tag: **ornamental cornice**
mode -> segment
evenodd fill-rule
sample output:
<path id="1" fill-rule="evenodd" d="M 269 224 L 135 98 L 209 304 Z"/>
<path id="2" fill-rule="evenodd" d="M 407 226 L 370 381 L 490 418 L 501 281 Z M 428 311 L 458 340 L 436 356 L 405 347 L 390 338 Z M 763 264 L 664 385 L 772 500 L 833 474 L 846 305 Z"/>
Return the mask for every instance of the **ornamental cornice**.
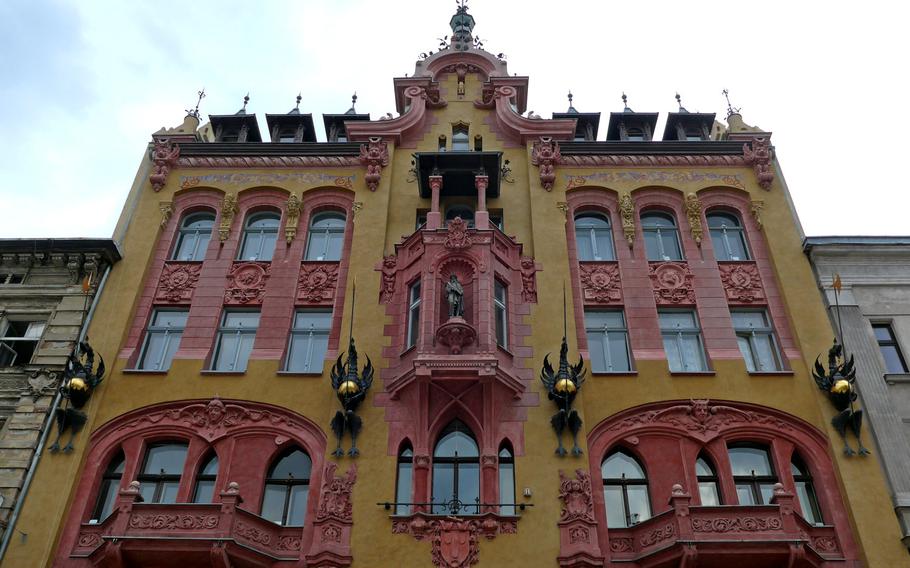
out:
<path id="1" fill-rule="evenodd" d="M 283 168 L 306 167 L 319 167 L 324 168 L 361 166 L 359 156 L 248 156 L 181 156 L 176 163 L 178 167 L 189 168 L 216 168 L 220 167 L 227 168 Z"/>
<path id="2" fill-rule="evenodd" d="M 694 154 L 688 155 L 636 155 L 632 154 L 616 155 L 588 154 L 577 154 L 567 155 L 563 152 L 560 159 L 560 165 L 567 167 L 633 166 L 700 166 L 723 167 L 746 167 L 746 162 L 742 156 L 724 155 L 725 154 L 707 155 Z"/>

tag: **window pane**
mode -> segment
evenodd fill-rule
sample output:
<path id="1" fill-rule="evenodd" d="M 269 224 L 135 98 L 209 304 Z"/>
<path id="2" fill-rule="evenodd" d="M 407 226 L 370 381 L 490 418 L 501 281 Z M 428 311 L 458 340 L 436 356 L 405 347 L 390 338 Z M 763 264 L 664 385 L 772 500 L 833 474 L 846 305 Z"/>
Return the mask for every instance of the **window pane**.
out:
<path id="1" fill-rule="evenodd" d="M 731 260 L 747 260 L 749 257 L 745 243 L 744 233 L 740 230 L 727 232 L 727 239 L 731 255 Z"/>
<path id="2" fill-rule="evenodd" d="M 696 462 L 696 472 L 697 476 L 714 476 L 714 471 L 703 458 L 698 458 Z"/>
<path id="3" fill-rule="evenodd" d="M 187 450 L 186 445 L 176 444 L 166 444 L 168 445 L 151 446 L 148 450 L 146 461 L 143 473 L 148 474 L 159 474 L 178 475 L 182 474 Z"/>
<path id="4" fill-rule="evenodd" d="M 255 337 L 253 334 L 242 334 L 240 337 L 240 342 L 238 356 L 236 360 L 236 364 L 233 370 L 238 371 L 245 371 L 247 366 L 248 360 L 251 353 Z"/>
<path id="5" fill-rule="evenodd" d="M 179 488 L 179 482 L 172 482 L 170 481 L 161 483 L 162 488 L 159 501 L 161 503 L 176 503 L 177 492 Z"/>
<path id="6" fill-rule="evenodd" d="M 345 224 L 345 217 L 337 214 L 324 214 L 315 217 L 311 227 L 314 229 L 343 229 Z"/>
<path id="7" fill-rule="evenodd" d="M 279 217 L 268 214 L 251 218 L 248 223 L 247 227 L 251 229 L 277 229 L 280 223 Z"/>
<path id="8" fill-rule="evenodd" d="M 683 353 L 684 365 L 686 371 L 702 371 L 706 370 L 701 342 L 698 335 L 688 334 L 684 334 L 681 339 Z"/>
<path id="9" fill-rule="evenodd" d="M 234 362 L 237 355 L 240 344 L 240 337 L 234 333 L 229 333 L 220 337 L 220 344 L 218 350 L 217 357 L 214 366 L 214 370 L 223 371 L 230 371 L 234 370 Z"/>
<path id="10" fill-rule="evenodd" d="M 699 482 L 698 484 L 701 503 L 704 506 L 715 506 L 720 504 L 720 502 L 716 482 Z"/>
<path id="11" fill-rule="evenodd" d="M 106 519 L 110 514 L 112 512 L 119 489 L 120 479 L 107 481 L 103 484 L 100 498 L 102 499 L 101 503 L 100 512 L 97 519 L 100 521 Z"/>
<path id="12" fill-rule="evenodd" d="M 183 311 L 161 310 L 154 313 L 153 317 L 152 326 L 159 327 L 184 328 L 187 319 L 188 311 Z"/>
<path id="13" fill-rule="evenodd" d="M 769 327 L 764 311 L 754 311 L 732 310 L 731 314 L 735 328 L 742 330 L 761 329 Z"/>
<path id="14" fill-rule="evenodd" d="M 328 242 L 325 260 L 333 261 L 337 261 L 341 259 L 341 256 L 343 244 L 343 233 L 331 233 L 327 238 Z"/>
<path id="15" fill-rule="evenodd" d="M 274 479 L 294 479 L 298 480 L 309 479 L 311 468 L 311 460 L 307 454 L 299 450 L 294 450 L 293 452 L 282 458 L 273 468 L 268 477 Z"/>
<path id="16" fill-rule="evenodd" d="M 154 502 L 154 496 L 156 488 L 156 484 L 153 482 L 147 482 L 140 485 L 140 495 L 142 496 L 143 502 L 150 503 Z"/>
<path id="17" fill-rule="evenodd" d="M 578 260 L 583 261 L 587 261 L 594 260 L 593 244 L 590 238 L 590 230 L 588 229 L 576 228 L 576 241 L 578 256 Z"/>
<path id="18" fill-rule="evenodd" d="M 725 240 L 724 230 L 711 229 L 710 234 L 716 260 L 723 261 L 728 261 L 732 259 Z"/>
<path id="19" fill-rule="evenodd" d="M 466 507 L 462 512 L 464 514 L 480 514 L 480 508 L 477 504 L 479 500 L 479 464 L 475 463 L 462 463 L 458 465 L 458 498 L 464 503 Z"/>
<path id="20" fill-rule="evenodd" d="M 650 509 L 648 495 L 648 489 L 646 485 L 629 485 L 627 488 L 629 502 L 630 520 L 630 524 L 636 524 L 650 518 Z"/>
<path id="21" fill-rule="evenodd" d="M 748 372 L 756 372 L 756 364 L 748 337 L 739 335 L 737 338 L 738 345 L 744 359 Z"/>
<path id="22" fill-rule="evenodd" d="M 412 463 L 399 463 L 398 468 L 398 472 L 396 492 L 396 502 L 412 502 L 412 497 L 411 491 L 412 489 Z M 397 505 L 395 515 L 406 515 L 410 513 L 410 507 L 406 505 Z"/>
<path id="23" fill-rule="evenodd" d="M 611 372 L 627 372 L 631 370 L 628 346 L 628 335 L 624 332 L 611 332 L 608 334 L 609 344 L 609 349 L 612 366 Z"/>
<path id="24" fill-rule="evenodd" d="M 307 249 L 306 260 L 325 260 L 325 253 L 327 238 L 326 234 L 323 232 L 316 232 L 314 228 L 309 235 L 309 241 Z"/>
<path id="25" fill-rule="evenodd" d="M 331 311 L 298 311 L 295 316 L 295 329 L 303 329 L 308 330 L 313 329 L 329 331 L 331 323 Z"/>
<path id="26" fill-rule="evenodd" d="M 258 260 L 265 261 L 271 261 L 273 257 L 274 252 L 277 241 L 277 233 L 267 233 L 262 235 L 261 242 L 261 249 Z"/>
<path id="27" fill-rule="evenodd" d="M 664 348 L 670 371 L 675 372 L 679 372 L 685 370 L 685 366 L 679 346 L 676 334 L 664 334 L 663 339 Z"/>
<path id="28" fill-rule="evenodd" d="M 665 312 L 659 312 L 659 316 L 660 326 L 662 330 L 693 329 L 698 327 L 697 325 L 694 313 L 687 311 L 669 311 Z"/>
<path id="29" fill-rule="evenodd" d="M 318 372 L 322 371 L 328 344 L 328 333 L 304 333 L 292 335 L 286 370 L 296 372 Z"/>
<path id="30" fill-rule="evenodd" d="M 289 504 L 287 526 L 302 526 L 304 523 L 308 498 L 308 491 L 309 487 L 306 485 L 295 485 L 290 488 L 291 494 Z"/>
<path id="31" fill-rule="evenodd" d="M 282 485 L 266 484 L 261 516 L 268 520 L 281 524 L 283 519 L 285 499 L 287 487 Z"/>
<path id="32" fill-rule="evenodd" d="M 617 452 L 610 455 L 604 462 L 602 466 L 602 477 L 605 479 L 618 479 L 622 478 L 639 480 L 645 478 L 644 472 L 636 461 L 630 456 L 622 452 Z"/>
<path id="33" fill-rule="evenodd" d="M 760 484 L 760 490 L 762 497 L 762 504 L 770 504 L 773 496 L 773 492 L 774 484 L 766 483 Z"/>
<path id="34" fill-rule="evenodd" d="M 412 346 L 416 344 L 419 328 L 419 324 L 420 314 L 419 307 L 415 307 L 410 310 L 410 314 L 408 328 L 408 346 Z"/>
<path id="35" fill-rule="evenodd" d="M 455 489 L 454 482 L 454 464 L 448 463 L 434 463 L 433 468 L 433 477 L 432 500 L 433 504 L 432 509 L 432 514 L 441 514 L 449 512 L 443 504 L 453 498 Z"/>
<path id="36" fill-rule="evenodd" d="M 597 373 L 601 373 L 608 372 L 608 367 L 606 359 L 606 353 L 604 347 L 605 334 L 602 332 L 593 332 L 589 331 L 586 335 L 588 344 L 589 356 L 592 372 Z"/>
<path id="37" fill-rule="evenodd" d="M 892 334 L 889 325 L 874 325 L 873 329 L 875 336 L 878 341 L 889 342 L 895 341 Z"/>
<path id="38" fill-rule="evenodd" d="M 515 515 L 515 491 L 514 468 L 514 464 L 510 463 L 500 463 L 499 470 L 500 503 L 509 504 L 501 507 L 500 513 L 503 515 Z"/>
<path id="39" fill-rule="evenodd" d="M 813 524 L 820 523 L 821 519 L 816 517 L 815 511 L 817 507 L 816 499 L 808 482 L 802 481 L 795 482 L 796 493 L 798 497 L 803 516 L 809 523 Z"/>
<path id="40" fill-rule="evenodd" d="M 585 324 L 587 328 L 602 328 L 605 326 L 611 329 L 624 329 L 624 321 L 622 312 L 618 311 L 587 311 L 585 314 Z"/>
<path id="41" fill-rule="evenodd" d="M 149 332 L 147 335 L 145 352 L 142 359 L 139 364 L 139 369 L 151 369 L 155 370 L 162 369 L 167 369 L 170 363 L 163 361 L 163 354 L 168 342 L 170 338 L 163 333 L 153 332 Z"/>
<path id="42" fill-rule="evenodd" d="M 612 238 L 609 229 L 600 229 L 594 231 L 596 248 L 596 260 L 614 260 Z"/>
<path id="43" fill-rule="evenodd" d="M 260 312 L 244 312 L 226 312 L 224 322 L 224 327 L 231 327 L 249 329 L 255 329 L 258 325 Z"/>
<path id="44" fill-rule="evenodd" d="M 738 501 L 740 505 L 751 505 L 756 504 L 753 496 L 751 484 L 737 484 L 736 487 Z"/>
<path id="45" fill-rule="evenodd" d="M 195 495 L 193 501 L 196 503 L 211 503 L 213 498 L 215 482 L 210 480 L 201 480 L 197 482 Z"/>
<path id="46" fill-rule="evenodd" d="M 663 253 L 662 255 L 659 242 L 660 240 L 657 233 L 653 231 L 644 231 L 644 236 L 647 259 L 653 261 L 663 260 Z"/>
<path id="47" fill-rule="evenodd" d="M 773 473 L 767 451 L 761 448 L 739 447 L 729 448 L 729 458 L 734 476 L 749 476 L 753 475 L 760 476 L 771 476 Z"/>
<path id="48" fill-rule="evenodd" d="M 217 475 L 218 469 L 218 461 L 217 457 L 212 457 L 207 463 L 201 472 L 201 475 Z"/>
<path id="49" fill-rule="evenodd" d="M 886 364 L 887 371 L 890 373 L 906 373 L 907 370 L 896 346 L 892 345 L 881 345 L 880 348 L 881 352 Z"/>
<path id="50" fill-rule="evenodd" d="M 777 358 L 777 351 L 770 334 L 755 334 L 753 337 L 753 342 L 757 351 L 758 367 L 760 371 L 776 371 L 780 370 Z"/>
<path id="51" fill-rule="evenodd" d="M 478 457 L 479 454 L 476 442 L 464 432 L 456 431 L 447 434 L 439 441 L 434 452 L 434 457 Z"/>
<path id="52" fill-rule="evenodd" d="M 607 513 L 607 522 L 608 528 L 621 528 L 627 526 L 621 486 L 616 486 L 604 485 L 604 496 Z"/>
<path id="53" fill-rule="evenodd" d="M 682 260 L 682 256 L 678 238 L 678 233 L 674 230 L 661 230 L 661 238 L 663 246 L 663 260 Z"/>
<path id="54" fill-rule="evenodd" d="M 257 260 L 261 254 L 262 236 L 259 232 L 253 232 L 244 234 L 243 246 L 238 258 L 242 260 Z"/>

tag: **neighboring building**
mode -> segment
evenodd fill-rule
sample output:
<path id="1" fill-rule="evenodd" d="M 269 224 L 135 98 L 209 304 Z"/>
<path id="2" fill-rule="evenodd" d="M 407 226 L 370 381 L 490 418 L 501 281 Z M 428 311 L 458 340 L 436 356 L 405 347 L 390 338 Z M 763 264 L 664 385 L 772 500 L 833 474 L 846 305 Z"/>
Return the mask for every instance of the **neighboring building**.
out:
<path id="1" fill-rule="evenodd" d="M 212 116 L 207 129 L 192 115 L 180 127 L 155 133 L 114 235 L 128 254 L 113 270 L 89 330 L 94 348 L 111 362 L 111 373 L 92 398 L 88 422 L 72 454 L 51 454 L 41 461 L 17 525 L 3 566 L 526 566 L 735 566 L 892 567 L 908 562 L 876 454 L 847 459 L 830 421 L 834 411 L 811 377 L 810 366 L 830 345 L 832 329 L 801 246 L 802 236 L 766 132 L 750 127 L 732 110 L 724 127 L 706 113 L 671 112 L 660 137 L 655 113 L 611 112 L 603 141 L 598 114 L 570 109 L 552 120 L 525 117 L 529 78 L 510 74 L 503 59 L 474 46 L 473 19 L 462 6 L 451 20 L 451 44 L 417 62 L 414 74 L 394 81 L 398 115 L 374 121 L 356 112 L 324 116 L 332 142 L 313 142 L 310 114 L 267 114 L 269 143 L 252 111 Z M 338 378 L 335 357 L 346 354 L 352 332 L 359 360 L 355 374 Z M 373 386 L 347 422 L 335 392 L 356 402 L 374 368 Z M 330 426 L 356 425 L 362 419 L 355 452 L 349 431 L 337 450 Z M 588 379 L 578 388 L 576 356 L 582 355 Z M 567 335 L 569 360 L 557 366 L 563 334 Z M 557 408 L 547 393 L 576 400 Z M 565 429 L 558 447 L 551 424 Z"/>
<path id="2" fill-rule="evenodd" d="M 121 256 L 110 239 L 0 239 L 0 527 L 5 529 L 41 437 L 48 425 L 48 414 L 66 362 L 74 347 L 102 276 Z"/>
<path id="3" fill-rule="evenodd" d="M 828 304 L 833 324 L 843 329 L 843 342 L 847 353 L 855 357 L 858 387 L 866 419 L 872 428 L 890 486 L 894 507 L 901 522 L 905 543 L 910 546 L 910 425 L 910 374 L 907 358 L 910 334 L 910 237 L 808 237 L 804 245 Z M 840 276 L 842 288 L 835 299 L 833 286 L 836 274 Z"/>

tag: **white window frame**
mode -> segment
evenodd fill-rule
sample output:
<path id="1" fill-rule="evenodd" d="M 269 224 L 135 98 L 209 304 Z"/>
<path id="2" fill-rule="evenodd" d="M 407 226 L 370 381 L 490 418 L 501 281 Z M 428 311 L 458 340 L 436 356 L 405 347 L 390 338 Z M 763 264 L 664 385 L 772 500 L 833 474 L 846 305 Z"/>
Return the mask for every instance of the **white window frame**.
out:
<path id="1" fill-rule="evenodd" d="M 324 211 L 316 214 L 312 217 L 308 231 L 307 238 L 307 245 L 304 259 L 308 261 L 325 261 L 336 262 L 340 261 L 344 246 L 344 236 L 347 225 L 347 216 L 343 212 L 331 210 L 333 211 Z M 340 235 L 342 245 L 339 249 L 339 258 L 327 258 L 330 239 L 335 235 Z M 315 224 L 326 217 L 333 217 L 342 221 L 342 227 L 334 227 L 314 228 Z M 316 253 L 313 249 L 313 234 L 320 234 L 324 236 L 322 251 Z"/>
<path id="2" fill-rule="evenodd" d="M 737 338 L 743 337 L 747 339 L 750 351 L 749 358 L 744 357 L 747 368 L 750 373 L 773 372 L 783 371 L 783 362 L 779 346 L 771 320 L 766 310 L 762 309 L 731 309 L 731 317 Z M 766 368 L 764 363 L 759 360 L 755 340 L 756 336 L 768 337 L 772 348 L 772 368 Z M 754 313 L 762 315 L 765 325 L 759 328 L 751 327 L 737 327 L 735 315 L 738 313 Z M 749 369 L 750 358 L 753 363 L 753 369 Z"/>
<path id="3" fill-rule="evenodd" d="M 328 316 L 328 325 L 324 328 L 317 328 L 311 323 L 309 328 L 304 328 L 292 327 L 290 334 L 288 351 L 285 363 L 285 369 L 289 372 L 314 373 L 321 373 L 328 347 L 322 358 L 313 359 L 313 338 L 317 336 L 324 336 L 327 344 L 332 325 L 332 309 L 300 309 L 295 311 L 293 324 L 296 325 L 297 316 L 302 313 L 319 314 L 324 314 Z M 303 369 L 290 369 L 292 350 L 293 352 L 295 340 L 302 340 L 306 342 L 306 352 Z"/>
<path id="4" fill-rule="evenodd" d="M 606 373 L 626 373 L 632 371 L 632 362 L 629 343 L 629 338 L 627 326 L 622 310 L 585 310 L 585 327 L 586 335 L 590 344 L 592 334 L 602 334 L 600 340 L 604 356 L 604 368 L 607 369 L 602 371 L 594 369 L 594 362 L 592 358 L 591 362 L 592 372 L 597 374 Z M 613 367 L 612 357 L 611 352 L 610 333 L 617 335 L 622 335 L 629 365 L 629 369 L 615 370 Z M 603 326 L 597 327 L 588 324 L 588 315 L 602 312 L 618 313 L 621 320 L 621 326 L 617 327 L 610 327 L 605 322 Z"/>
<path id="5" fill-rule="evenodd" d="M 667 213 L 651 211 L 647 211 L 641 214 L 640 222 L 642 226 L 643 237 L 650 232 L 657 236 L 657 242 L 659 258 L 652 258 L 648 257 L 647 244 L 647 240 L 645 237 L 645 253 L 648 261 L 657 262 L 685 261 L 685 254 L 680 236 L 679 227 L 678 223 L 674 215 Z M 679 254 L 679 258 L 674 258 L 666 254 L 663 239 L 663 232 L 672 232 L 675 238 L 677 248 Z M 658 225 L 648 226 L 645 221 L 648 216 L 661 217 L 671 220 L 673 227 L 662 227 Z"/>
<path id="6" fill-rule="evenodd" d="M 211 240 L 211 236 L 214 229 L 215 215 L 207 212 L 199 212 L 186 215 L 182 220 L 177 233 L 177 237 L 171 255 L 170 260 L 184 261 L 193 261 L 198 262 L 204 260 L 208 246 Z M 192 237 L 194 240 L 193 249 L 190 258 L 180 258 L 179 253 L 186 239 Z M 202 218 L 207 218 L 211 220 L 212 226 L 208 229 L 207 233 L 197 228 L 188 228 L 187 225 L 198 220 L 202 220 Z M 205 247 L 200 251 L 200 235 L 207 234 Z M 201 254 L 201 258 L 197 258 Z"/>
<path id="7" fill-rule="evenodd" d="M 718 211 L 712 211 L 707 214 L 706 217 L 710 236 L 717 230 L 721 233 L 721 241 L 724 246 L 724 251 L 719 251 L 714 246 L 716 260 L 723 261 L 747 261 L 751 260 L 751 254 L 746 237 L 745 231 L 741 221 L 735 214 Z M 739 239 L 742 244 L 745 258 L 734 258 L 732 252 L 730 245 L 730 234 L 735 234 L 735 238 Z M 732 217 L 738 224 L 728 228 L 724 223 L 719 227 L 711 227 L 711 219 L 714 217 Z M 719 252 L 721 252 L 724 258 L 720 258 Z"/>
<path id="8" fill-rule="evenodd" d="M 661 323 L 660 328 L 663 341 L 671 340 L 675 341 L 684 369 L 674 369 L 670 366 L 670 371 L 676 373 L 705 372 L 709 371 L 706 352 L 697 314 L 695 310 L 658 310 L 659 320 L 661 314 L 690 314 L 693 316 L 694 326 L 690 327 L 683 327 L 678 325 L 674 328 L 665 328 Z M 700 360 L 694 363 L 698 363 L 697 368 L 690 368 L 690 362 L 684 359 L 685 354 L 683 337 L 695 337 L 698 341 Z M 668 356 L 668 366 L 670 361 Z"/>
<path id="9" fill-rule="evenodd" d="M 238 370 L 237 366 L 244 336 L 252 335 L 253 342 L 255 342 L 255 337 L 260 321 L 257 317 L 257 326 L 253 328 L 244 328 L 242 325 L 227 327 L 226 322 L 229 316 L 236 313 L 255 313 L 261 318 L 261 313 L 257 310 L 225 310 L 222 315 L 221 322 L 217 334 L 216 347 L 214 351 L 210 370 L 224 372 L 245 372 L 248 365 L 248 359 L 244 363 L 243 368 Z M 229 335 L 236 335 L 238 339 L 238 347 L 234 354 L 232 362 L 227 369 L 216 368 L 220 357 L 224 342 L 224 338 Z"/>
<path id="10" fill-rule="evenodd" d="M 504 349 L 508 349 L 509 341 L 508 312 L 508 286 L 494 278 L 493 313 L 495 322 L 494 335 L 497 344 Z M 499 334 L 500 328 L 502 333 L 502 342 L 500 342 Z M 500 291 L 503 298 L 500 298 Z"/>
<path id="11" fill-rule="evenodd" d="M 406 348 L 410 349 L 416 345 L 419 338 L 420 318 L 421 296 L 421 281 L 419 278 L 410 284 L 408 291 L 407 333 L 406 340 Z M 416 311 L 416 326 L 414 315 Z"/>
<path id="12" fill-rule="evenodd" d="M 146 329 L 145 337 L 138 361 L 137 368 L 141 370 L 166 371 L 170 368 L 172 361 L 168 361 L 167 366 L 162 367 L 164 357 L 167 353 L 173 335 L 180 334 L 176 341 L 180 342 L 183 333 L 185 329 L 185 325 L 178 328 L 167 326 L 157 326 L 152 323 L 160 313 L 169 312 L 175 313 L 180 312 L 185 313 L 188 319 L 188 309 L 154 309 Z M 153 335 L 158 335 L 161 334 L 164 336 L 164 344 L 157 362 L 154 366 L 148 366 L 145 360 L 148 355 L 148 349 Z"/>
<path id="13" fill-rule="evenodd" d="M 575 227 L 576 241 L 582 237 L 589 239 L 593 258 L 581 258 L 580 253 L 578 260 L 583 261 L 616 261 L 615 249 L 612 232 L 612 226 L 608 217 L 600 213 L 588 212 L 580 212 L 575 219 Z M 608 251 L 599 251 L 597 244 L 597 234 L 606 235 L 610 247 Z M 587 218 L 593 218 L 602 220 L 606 223 L 606 227 L 596 227 L 592 225 L 587 225 L 578 221 Z"/>
<path id="14" fill-rule="evenodd" d="M 281 220 L 280 214 L 270 211 L 251 214 L 246 221 L 238 253 L 237 261 L 271 262 L 277 243 Z M 260 236 L 258 249 L 255 255 L 248 254 L 244 254 L 249 236 L 257 233 Z M 250 228 L 251 224 L 263 218 L 268 218 L 277 221 L 277 224 L 273 227 Z M 274 235 L 275 239 L 272 243 L 272 250 L 267 251 L 268 257 L 264 259 L 263 243 L 264 245 L 266 235 Z"/>
<path id="15" fill-rule="evenodd" d="M 0 351 L 7 353 L 13 353 L 12 363 L 2 368 L 22 367 L 30 364 L 36 353 L 47 327 L 49 314 L 9 314 L 0 318 Z M 19 354 L 14 347 L 16 343 L 33 342 L 35 346 L 28 361 L 17 361 Z M 26 323 L 29 325 L 22 336 L 7 336 L 11 322 Z M 35 334 L 32 330 L 38 330 L 40 325 L 40 331 Z"/>

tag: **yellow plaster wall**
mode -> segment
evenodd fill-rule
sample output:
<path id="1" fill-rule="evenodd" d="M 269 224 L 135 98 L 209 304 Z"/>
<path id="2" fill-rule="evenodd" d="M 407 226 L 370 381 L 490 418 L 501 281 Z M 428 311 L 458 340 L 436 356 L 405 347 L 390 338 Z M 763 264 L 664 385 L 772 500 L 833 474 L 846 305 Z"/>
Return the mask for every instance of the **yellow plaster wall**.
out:
<path id="1" fill-rule="evenodd" d="M 823 430 L 835 440 L 832 451 L 843 492 L 868 567 L 905 566 L 908 561 L 876 456 L 847 459 L 841 455 L 839 439 L 829 423 L 832 411 L 807 372 L 812 360 L 829 348 L 832 332 L 779 180 L 768 192 L 758 188 L 750 168 L 697 168 L 704 172 L 740 175 L 753 199 L 764 200 L 764 232 L 802 359 L 790 361 L 794 376 L 750 377 L 741 361 L 715 361 L 716 376 L 671 378 L 663 361 L 639 361 L 637 376 L 590 377 L 576 402 L 588 430 L 623 408 L 666 399 L 713 398 L 746 401 L 778 408 L 800 417 Z M 89 431 L 134 408 L 169 400 L 213 397 L 254 400 L 284 406 L 309 418 L 326 430 L 332 446 L 328 423 L 338 406 L 325 373 L 321 378 L 278 376 L 279 361 L 253 360 L 242 377 L 201 376 L 202 360 L 177 360 L 166 376 L 123 375 L 124 360 L 115 360 L 112 372 L 86 408 L 90 419 L 72 454 L 44 454 L 3 566 L 50 566 L 62 522 L 69 513 L 74 485 L 82 469 Z M 557 184 L 550 193 L 540 186 L 537 168 L 530 165 L 530 148 L 504 148 L 484 121 L 486 112 L 473 107 L 481 87 L 475 75 L 468 75 L 466 96 L 458 100 L 454 75 L 440 81 L 448 106 L 432 112 L 432 123 L 416 151 L 435 151 L 440 133 L 451 142 L 451 123 L 470 122 L 470 141 L 477 134 L 483 135 L 484 150 L 502 150 L 512 167 L 515 184 L 502 183 L 501 197 L 489 202 L 490 209 L 504 209 L 506 233 L 515 236 L 545 269 L 537 274 L 540 303 L 531 306 L 533 359 L 524 362 L 536 371 L 544 353 L 557 351 L 562 333 L 562 289 L 570 283 L 564 215 L 557 205 L 566 200 L 566 173 L 585 174 L 596 170 L 557 168 Z M 379 355 L 390 340 L 378 332 L 387 320 L 384 306 L 378 303 L 380 277 L 373 267 L 403 236 L 413 231 L 416 208 L 429 208 L 429 199 L 420 199 L 416 182 L 407 182 L 413 148 L 394 148 L 377 192 L 366 190 L 360 167 L 327 171 L 332 175 L 356 175 L 355 199 L 364 205 L 354 218 L 348 293 L 355 278 L 357 287 L 355 334 L 359 352 L 369 354 L 380 369 L 389 365 Z M 558 471 L 586 467 L 588 459 L 556 458 L 549 420 L 554 410 L 536 379 L 531 388 L 540 393 L 541 405 L 530 409 L 524 426 L 526 454 L 516 456 L 516 491 L 531 487 L 535 507 L 526 512 L 516 534 L 480 542 L 480 566 L 555 566 L 558 552 Z M 393 533 L 386 512 L 375 503 L 394 498 L 395 457 L 386 455 L 388 431 L 383 411 L 368 400 L 360 409 L 366 425 L 358 444 L 362 448 L 354 494 L 353 566 L 424 566 L 430 564 L 430 543 Z M 126 338 L 159 233 L 159 202 L 172 199 L 180 176 L 195 173 L 177 169 L 159 194 L 142 184 L 124 242 L 125 258 L 113 270 L 88 334 L 96 350 L 113 360 Z M 707 184 L 685 180 L 673 186 L 686 192 L 701 190 Z M 351 306 L 346 301 L 340 345 L 346 345 Z M 313 188 L 292 184 L 281 187 L 297 194 Z M 570 346 L 578 346 L 574 325 L 568 327 Z M 637 187 L 618 183 L 612 188 L 624 194 Z M 339 469 L 345 470 L 352 460 L 343 458 Z M 244 188 L 221 187 L 230 194 Z M 640 170 L 614 168 L 613 173 Z M 655 499 L 655 512 L 664 506 Z M 573 314 L 571 293 L 568 311 Z"/>

